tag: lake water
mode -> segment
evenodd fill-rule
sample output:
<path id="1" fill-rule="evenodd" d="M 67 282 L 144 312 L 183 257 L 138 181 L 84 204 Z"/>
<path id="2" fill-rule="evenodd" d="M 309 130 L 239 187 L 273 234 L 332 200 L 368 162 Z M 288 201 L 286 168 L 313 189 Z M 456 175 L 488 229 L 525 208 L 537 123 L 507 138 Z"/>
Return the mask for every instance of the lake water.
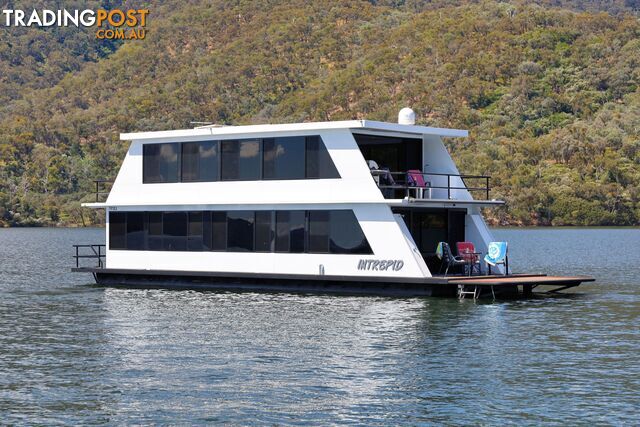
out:
<path id="1" fill-rule="evenodd" d="M 640 424 L 640 229 L 495 229 L 495 237 L 509 241 L 513 270 L 594 275 L 598 283 L 580 286 L 570 296 L 501 302 L 446 299 L 241 294 L 151 290 L 117 290 L 90 286 L 91 275 L 71 274 L 71 243 L 96 243 L 104 240 L 102 229 L 0 229 L 0 411 L 2 424 L 147 424 L 151 423 L 306 424 L 542 424 Z"/>

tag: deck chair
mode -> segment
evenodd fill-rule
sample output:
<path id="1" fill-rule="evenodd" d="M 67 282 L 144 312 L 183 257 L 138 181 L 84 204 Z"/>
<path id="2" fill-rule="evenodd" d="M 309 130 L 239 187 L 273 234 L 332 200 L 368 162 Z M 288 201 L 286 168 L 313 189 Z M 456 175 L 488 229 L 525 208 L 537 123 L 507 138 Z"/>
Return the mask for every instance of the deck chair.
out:
<path id="1" fill-rule="evenodd" d="M 470 274 L 473 274 L 474 267 L 479 275 L 482 273 L 480 258 L 476 251 L 473 242 L 457 242 L 456 244 L 457 252 L 458 256 L 463 259 L 467 261 L 471 269 Z"/>
<path id="2" fill-rule="evenodd" d="M 431 185 L 430 182 L 425 182 L 424 178 L 424 174 L 419 170 L 407 170 L 407 184 L 411 187 L 415 187 L 416 191 L 416 198 L 424 198 L 424 189 L 430 189 Z M 431 198 L 430 193 L 429 194 L 429 198 Z"/>
<path id="3" fill-rule="evenodd" d="M 491 267 L 496 265 L 501 264 L 505 265 L 505 275 L 509 275 L 508 262 L 508 257 L 507 253 L 508 247 L 507 242 L 489 242 L 487 254 L 484 258 L 484 260 L 487 264 L 489 274 L 491 274 Z"/>
<path id="4" fill-rule="evenodd" d="M 442 261 L 441 266 L 439 272 L 441 272 L 443 266 L 446 266 L 445 272 L 445 276 L 447 276 L 449 268 L 453 266 L 462 265 L 467 266 L 468 262 L 460 257 L 454 256 L 452 252 L 448 243 L 444 242 L 439 242 L 436 251 L 436 256 Z"/>

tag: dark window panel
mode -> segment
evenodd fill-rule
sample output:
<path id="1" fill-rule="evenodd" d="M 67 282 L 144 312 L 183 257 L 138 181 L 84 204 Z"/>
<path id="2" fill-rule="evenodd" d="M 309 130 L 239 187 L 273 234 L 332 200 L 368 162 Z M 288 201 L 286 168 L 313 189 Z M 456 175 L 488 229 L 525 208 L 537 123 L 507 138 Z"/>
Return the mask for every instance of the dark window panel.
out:
<path id="1" fill-rule="evenodd" d="M 165 143 L 161 144 L 147 144 L 143 145 L 143 183 L 163 183 L 178 182 L 179 170 L 179 152 L 180 144 L 176 143 Z"/>
<path id="2" fill-rule="evenodd" d="M 294 253 L 301 253 L 305 252 L 305 228 L 306 218 L 305 211 L 291 211 L 289 219 L 290 241 L 290 245 L 289 252 Z"/>
<path id="3" fill-rule="evenodd" d="M 128 212 L 126 222 L 127 233 L 126 240 L 126 248 L 129 250 L 146 250 L 145 246 L 146 237 L 144 221 L 145 216 L 144 212 Z"/>
<path id="4" fill-rule="evenodd" d="M 255 232 L 255 252 L 272 252 L 274 249 L 275 232 L 274 228 L 273 211 L 256 211 L 255 215 L 256 219 Z"/>
<path id="5" fill-rule="evenodd" d="M 325 211 L 309 211 L 309 253 L 329 253 L 329 211 L 323 210 Z"/>
<path id="6" fill-rule="evenodd" d="M 126 213 L 122 212 L 109 212 L 109 248 L 116 250 L 122 250 L 126 249 Z"/>
<path id="7" fill-rule="evenodd" d="M 226 212 L 222 211 L 211 212 L 212 232 L 212 245 L 211 249 L 215 251 L 225 251 L 227 247 L 227 217 Z"/>
<path id="8" fill-rule="evenodd" d="M 187 212 L 165 212 L 163 215 L 163 249 L 167 251 L 184 251 L 187 247 Z"/>
<path id="9" fill-rule="evenodd" d="M 318 136 L 306 137 L 306 178 L 321 178 L 325 179 L 332 178 L 341 178 L 330 156 L 322 139 Z"/>
<path id="10" fill-rule="evenodd" d="M 365 236 L 352 210 L 337 210 L 330 213 L 330 252 L 337 254 L 368 254 L 372 253 L 371 249 Z"/>
<path id="11" fill-rule="evenodd" d="M 191 142 L 182 144 L 182 181 L 187 182 L 209 182 L 218 180 L 218 141 L 205 141 L 203 142 Z"/>
<path id="12" fill-rule="evenodd" d="M 202 213 L 203 217 L 202 221 L 203 241 L 203 250 L 208 251 L 213 250 L 213 231 L 211 217 L 211 212 L 207 211 Z"/>
<path id="13" fill-rule="evenodd" d="M 290 244 L 290 232 L 289 225 L 290 211 L 276 211 L 276 233 L 275 252 L 289 252 Z"/>
<path id="14" fill-rule="evenodd" d="M 255 219 L 253 211 L 227 211 L 227 250 L 231 252 L 250 252 L 254 251 L 254 223 Z"/>
<path id="15" fill-rule="evenodd" d="M 162 250 L 163 246 L 162 242 L 163 238 L 162 212 L 148 212 L 147 215 L 147 230 L 148 235 L 147 242 L 147 250 Z"/>
<path id="16" fill-rule="evenodd" d="M 199 143 L 182 143 L 182 181 L 197 181 L 200 179 L 199 150 Z"/>
<path id="17" fill-rule="evenodd" d="M 306 218 L 305 211 L 276 211 L 276 252 L 293 253 L 301 253 L 305 251 L 305 226 Z"/>
<path id="18" fill-rule="evenodd" d="M 203 212 L 188 212 L 188 234 L 187 249 L 190 251 L 203 251 Z"/>
<path id="19" fill-rule="evenodd" d="M 264 179 L 279 179 L 283 180 L 290 179 L 305 179 L 305 137 L 282 137 L 280 138 L 265 139 L 263 143 L 264 156 L 263 169 L 263 175 Z"/>
<path id="20" fill-rule="evenodd" d="M 253 140 L 241 140 L 221 141 L 222 147 L 221 151 L 222 155 L 222 165 L 221 176 L 222 180 L 259 180 L 261 175 L 261 142 L 258 138 Z"/>
<path id="21" fill-rule="evenodd" d="M 200 143 L 200 180 L 209 182 L 219 180 L 219 141 L 208 141 Z"/>

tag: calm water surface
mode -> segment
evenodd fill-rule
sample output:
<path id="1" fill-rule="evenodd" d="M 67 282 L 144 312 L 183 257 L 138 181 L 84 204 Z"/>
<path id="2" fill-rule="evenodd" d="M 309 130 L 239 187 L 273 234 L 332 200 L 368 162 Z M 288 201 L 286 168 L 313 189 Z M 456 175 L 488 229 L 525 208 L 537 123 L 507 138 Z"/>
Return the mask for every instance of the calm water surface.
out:
<path id="1" fill-rule="evenodd" d="M 68 273 L 72 243 L 104 241 L 101 229 L 0 229 L 0 424 L 78 424 L 223 423 L 232 424 L 506 424 L 640 424 L 640 229 L 495 230 L 495 236 L 510 241 L 510 259 L 515 270 L 592 274 L 598 283 L 583 285 L 569 296 L 520 301 L 476 302 L 451 299 L 352 297 L 205 293 L 181 291 L 103 289 L 89 285 L 91 276 Z"/>

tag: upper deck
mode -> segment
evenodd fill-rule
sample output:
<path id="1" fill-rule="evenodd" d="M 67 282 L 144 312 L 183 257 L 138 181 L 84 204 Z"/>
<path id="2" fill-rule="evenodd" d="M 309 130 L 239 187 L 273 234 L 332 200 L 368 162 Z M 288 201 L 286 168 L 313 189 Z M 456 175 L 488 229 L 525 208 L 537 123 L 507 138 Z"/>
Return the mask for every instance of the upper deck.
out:
<path id="1" fill-rule="evenodd" d="M 501 201 L 489 200 L 489 177 L 462 176 L 458 171 L 442 142 L 442 138 L 469 136 L 466 130 L 452 129 L 361 120 L 346 121 L 236 126 L 208 126 L 179 130 L 129 133 L 121 133 L 121 139 L 132 142 L 117 178 L 106 201 L 83 204 L 90 207 L 172 206 L 248 206 L 279 205 L 384 204 L 393 206 L 458 207 L 501 204 Z M 370 159 L 378 163 L 382 169 L 370 170 Z M 486 182 L 469 184 L 468 179 L 487 178 Z M 393 182 L 385 181 L 380 171 L 387 171 Z M 422 183 L 408 182 L 417 174 L 421 175 Z"/>

